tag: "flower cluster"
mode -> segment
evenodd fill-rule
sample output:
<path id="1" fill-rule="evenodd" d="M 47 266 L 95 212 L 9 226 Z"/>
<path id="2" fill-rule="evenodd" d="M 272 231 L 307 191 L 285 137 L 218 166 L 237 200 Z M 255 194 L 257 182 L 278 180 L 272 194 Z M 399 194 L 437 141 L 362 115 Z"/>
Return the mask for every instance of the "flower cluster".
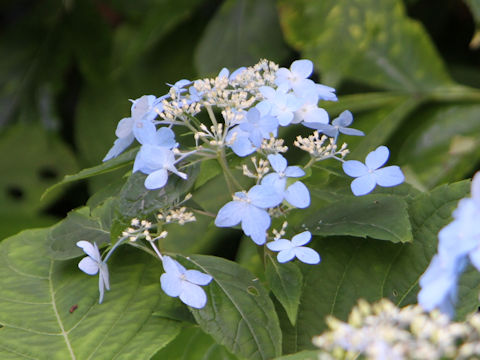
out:
<path id="1" fill-rule="evenodd" d="M 348 151 L 346 143 L 336 146 L 339 135 L 364 136 L 363 131 L 352 129 L 353 115 L 348 111 L 344 111 L 330 123 L 329 114 L 318 105 L 323 101 L 337 101 L 335 89 L 315 82 L 309 78 L 313 72 L 313 63 L 309 60 L 295 60 L 289 68 L 281 68 L 275 63 L 264 60 L 253 66 L 240 68 L 232 72 L 223 68 L 216 77 L 191 81 L 183 79 L 170 86 L 169 92 L 161 97 L 146 95 L 132 101 L 131 116 L 119 121 L 116 131 L 116 141 L 103 160 L 107 161 L 119 155 L 136 140 L 140 145 L 132 170 L 147 174 L 144 185 L 149 190 L 160 189 L 168 183 L 171 174 L 187 180 L 186 168 L 204 160 L 216 159 L 221 167 L 232 199 L 213 214 L 215 225 L 219 227 L 234 227 L 239 225 L 245 234 L 257 244 L 278 252 L 277 259 L 281 263 L 297 259 L 310 265 L 321 262 L 317 252 L 305 246 L 312 239 L 309 232 L 298 233 L 289 240 L 285 238 L 285 227 L 280 233 L 269 235 L 272 217 L 286 216 L 291 209 L 309 207 L 311 202 L 309 188 L 300 180 L 307 175 L 306 170 L 316 162 L 327 159 L 334 159 L 342 163 L 346 174 L 356 178 L 351 185 L 353 193 L 358 196 L 368 194 L 377 186 L 396 186 L 405 180 L 399 167 L 391 166 L 380 169 L 389 157 L 388 149 L 382 146 L 368 155 L 365 165 L 356 160 L 344 161 Z M 206 285 L 211 279 L 206 275 L 188 270 L 171 258 L 161 254 L 156 245 L 157 241 L 168 236 L 162 226 L 175 222 L 181 225 L 196 219 L 193 213 L 178 205 L 158 210 L 157 226 L 145 221 L 132 223 L 102 261 L 95 244 L 96 254 L 92 259 L 100 270 L 100 275 L 107 273 L 106 262 L 114 249 L 123 242 L 150 251 L 162 261 L 166 273 L 161 277 L 162 288 L 168 295 L 178 297 L 189 306 L 198 307 L 205 305 L 206 299 L 200 285 Z M 316 131 L 307 138 L 297 137 L 295 145 L 310 154 L 310 160 L 305 166 L 289 165 L 285 154 L 289 149 L 279 136 L 283 128 L 299 124 Z M 230 167 L 229 156 L 243 157 L 256 153 L 252 158 L 253 172 L 241 158 L 243 174 L 248 178 L 249 185 L 243 186 Z M 188 129 L 183 134 L 192 134 L 195 147 L 185 148 L 178 142 L 174 130 L 179 127 Z M 203 110 L 211 121 L 207 124 L 196 117 Z M 107 277 L 101 290 L 109 286 Z M 86 272 L 91 274 L 94 270 L 92 265 Z M 157 234 L 149 233 L 153 227 Z"/>
<path id="2" fill-rule="evenodd" d="M 471 197 L 462 199 L 453 213 L 454 220 L 439 232 L 438 252 L 433 258 L 428 268 L 420 280 L 421 291 L 418 296 L 418 302 L 426 310 L 438 309 L 453 318 L 457 293 L 457 286 L 458 278 L 469 262 L 480 272 L 480 230 L 477 223 L 480 218 L 480 172 L 473 177 L 471 188 Z"/>
<path id="3" fill-rule="evenodd" d="M 480 354 L 480 314 L 475 314 L 463 323 L 450 322 L 448 317 L 441 313 L 437 312 L 426 314 L 420 306 L 408 306 L 400 309 L 388 300 L 383 299 L 378 303 L 371 305 L 361 300 L 349 315 L 348 322 L 344 322 L 332 317 L 327 318 L 329 330 L 313 339 L 313 344 L 320 348 L 319 359 L 323 360 L 363 358 L 375 360 L 392 359 L 398 360 L 415 359 L 423 360 L 456 359 L 468 359 L 477 358 Z"/>

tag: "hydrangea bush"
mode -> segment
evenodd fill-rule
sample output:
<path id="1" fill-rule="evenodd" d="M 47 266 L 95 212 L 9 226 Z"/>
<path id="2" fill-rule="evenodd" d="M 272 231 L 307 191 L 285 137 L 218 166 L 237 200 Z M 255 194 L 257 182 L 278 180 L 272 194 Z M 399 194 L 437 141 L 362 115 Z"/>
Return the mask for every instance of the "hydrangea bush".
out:
<path id="1" fill-rule="evenodd" d="M 116 181 L 94 194 L 84 207 L 75 210 L 53 228 L 23 233 L 1 244 L 6 257 L 0 265 L 7 275 L 6 298 L 16 293 L 18 280 L 48 297 L 40 303 L 26 295 L 20 302 L 7 301 L 12 314 L 28 306 L 52 305 L 45 321 L 10 326 L 5 338 L 17 343 L 24 331 L 34 333 L 40 345 L 54 333 L 59 358 L 172 358 L 171 351 L 196 338 L 218 350 L 221 358 L 277 359 L 306 359 L 319 354 L 317 350 L 301 352 L 312 348 L 312 337 L 325 329 L 325 317 L 332 314 L 344 320 L 353 305 L 362 297 L 368 300 L 391 299 L 373 310 L 362 302 L 354 312 L 355 324 L 345 324 L 337 320 L 327 320 L 331 330 L 314 340 L 324 358 L 348 358 L 360 353 L 370 358 L 407 358 L 415 351 L 428 351 L 437 342 L 433 329 L 424 339 L 418 327 L 448 326 L 447 342 L 437 351 L 442 356 L 454 356 L 458 339 L 466 344 L 461 354 L 478 354 L 469 342 L 468 326 L 476 327 L 476 318 L 457 333 L 449 318 L 466 315 L 476 309 L 479 277 L 467 267 L 469 262 L 478 268 L 478 232 L 474 226 L 480 208 L 478 175 L 472 183 L 472 198 L 466 198 L 471 184 L 466 181 L 422 192 L 406 183 L 401 167 L 389 164 L 390 150 L 354 127 L 354 114 L 342 108 L 332 120 L 324 105 L 337 101 L 335 89 L 312 81 L 313 63 L 306 59 L 294 61 L 288 69 L 266 60 L 231 72 L 223 68 L 216 77 L 194 80 L 180 79 L 163 96 L 145 95 L 132 101 L 130 116 L 118 121 L 116 139 L 100 165 L 66 177 L 56 186 L 118 170 L 123 172 Z M 217 247 L 234 248 L 235 262 L 219 256 L 198 255 L 194 252 L 217 253 Z M 348 141 L 363 138 L 358 149 L 348 147 Z M 422 306 L 403 310 L 396 307 L 418 302 Z M 98 285 L 79 271 L 76 266 L 87 275 L 98 276 Z M 17 268 L 19 256 L 32 259 Z M 385 337 L 374 337 L 378 329 L 385 331 Z M 439 230 L 438 255 L 434 255 Z"/>

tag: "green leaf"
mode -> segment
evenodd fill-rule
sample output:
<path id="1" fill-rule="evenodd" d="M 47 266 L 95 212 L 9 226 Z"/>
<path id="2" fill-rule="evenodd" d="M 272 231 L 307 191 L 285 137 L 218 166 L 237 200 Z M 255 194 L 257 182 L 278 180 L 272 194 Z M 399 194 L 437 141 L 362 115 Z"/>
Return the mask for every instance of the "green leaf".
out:
<path id="1" fill-rule="evenodd" d="M 211 336 L 204 333 L 201 329 L 193 327 L 189 327 L 183 329 L 179 336 L 166 347 L 158 352 L 152 359 L 153 360 L 177 359 L 188 360 L 236 360 L 237 358 L 226 350 L 225 348 L 214 341 Z"/>
<path id="2" fill-rule="evenodd" d="M 274 359 L 277 360 L 317 360 L 319 357 L 319 352 L 317 351 L 300 351 L 300 352 L 293 354 L 282 356 Z"/>
<path id="3" fill-rule="evenodd" d="M 193 185 L 198 173 L 198 166 L 191 166 L 184 170 L 188 176 L 187 180 L 182 179 L 175 175 L 170 173 L 167 184 L 164 187 L 157 190 L 150 190 L 146 189 L 144 183 L 147 175 L 139 172 L 136 172 L 131 175 L 120 192 L 116 209 L 121 216 L 129 220 L 135 217 L 139 217 L 143 218 L 152 214 L 162 208 L 172 205 L 175 201 L 182 200 L 181 196 L 186 194 Z"/>
<path id="4" fill-rule="evenodd" d="M 235 263 L 224 259 L 208 256 L 197 255 L 182 259 L 182 263 L 188 268 L 192 268 L 192 265 L 199 270 L 214 277 L 212 283 L 205 287 L 208 298 L 207 305 L 200 310 L 191 309 L 196 321 L 204 331 L 212 336 L 218 343 L 223 345 L 233 353 L 240 357 L 251 359 L 270 359 L 281 354 L 281 334 L 278 319 L 272 302 L 269 297 L 267 292 L 252 274 Z"/>
<path id="5" fill-rule="evenodd" d="M 406 15 L 402 0 L 327 0 L 319 2 L 312 2 L 308 0 L 281 0 L 279 4 L 281 22 L 288 42 L 317 64 L 325 82 L 334 86 L 343 78 L 349 78 L 376 87 L 395 90 L 403 90 L 412 93 L 424 91 L 435 87 L 448 85 L 452 83 L 446 71 L 443 63 L 426 32 L 420 24 Z"/>
<path id="6" fill-rule="evenodd" d="M 42 198 L 55 189 L 69 183 L 80 180 L 87 179 L 91 177 L 96 176 L 110 172 L 121 168 L 133 163 L 133 161 L 139 148 L 135 148 L 128 151 L 122 154 L 115 158 L 96 166 L 84 169 L 77 173 L 73 175 L 66 175 L 61 181 L 54 185 L 50 187 L 43 193 Z"/>
<path id="7" fill-rule="evenodd" d="M 222 173 L 221 167 L 216 159 L 210 159 L 201 162 L 200 168 L 200 172 L 195 183 L 195 189 L 199 188 L 213 178 Z"/>
<path id="8" fill-rule="evenodd" d="M 199 4 L 201 4 L 201 0 L 163 0 L 159 1 L 146 1 L 141 3 L 137 2 L 134 7 L 126 0 L 118 10 L 128 14 L 128 19 L 120 24 L 114 35 L 113 54 L 112 58 L 113 62 L 113 70 L 116 75 L 124 72 L 140 59 L 148 54 L 149 50 L 158 45 L 162 38 L 166 37 L 177 26 L 194 12 Z"/>
<path id="9" fill-rule="evenodd" d="M 409 124 L 416 124 L 417 128 L 413 133 L 410 126 L 403 132 L 407 138 L 400 148 L 399 155 L 399 161 L 409 167 L 426 187 L 431 188 L 443 182 L 449 182 L 461 180 L 476 170 L 476 165 L 480 156 L 480 123 L 477 118 L 480 110 L 480 105 L 474 104 L 454 104 L 427 108 L 417 113 L 410 119 Z"/>
<path id="10" fill-rule="evenodd" d="M 83 207 L 69 213 L 66 218 L 53 227 L 49 229 L 47 238 L 49 242 L 48 253 L 49 257 L 55 260 L 64 260 L 74 258 L 83 254 L 83 250 L 76 246 L 77 242 L 83 240 L 96 243 L 100 247 L 104 244 L 110 242 L 110 234 L 109 229 L 104 227 L 100 218 L 91 216 L 90 211 L 88 207 Z"/>
<path id="11" fill-rule="evenodd" d="M 309 230 L 312 234 L 321 236 L 338 235 L 345 235 L 361 237 L 365 238 L 370 237 L 375 239 L 386 240 L 394 242 L 408 242 L 412 241 L 412 236 L 411 227 L 407 210 L 407 204 L 401 197 L 390 195 L 372 194 L 360 197 L 352 197 L 340 200 L 319 209 L 313 215 L 306 218 L 303 226 L 305 230 Z"/>
<path id="12" fill-rule="evenodd" d="M 258 62 L 262 57 L 280 63 L 288 54 L 288 50 L 284 43 L 279 23 L 274 0 L 257 1 L 253 0 L 227 0 L 222 5 L 220 9 L 209 23 L 199 44 L 195 56 L 195 64 L 200 74 L 207 75 L 217 74 L 221 68 L 226 67 L 232 70 L 242 66 L 249 66 Z M 213 58 L 212 54 L 217 54 Z"/>
<path id="13" fill-rule="evenodd" d="M 418 280 L 426 269 L 437 248 L 437 232 L 451 221 L 451 214 L 460 199 L 469 192 L 469 183 L 466 181 L 450 185 L 438 187 L 431 192 L 418 195 L 411 203 L 409 210 L 414 241 L 410 243 L 395 244 L 367 239 L 333 237 L 329 238 L 315 238 L 311 245 L 321 254 L 322 262 L 317 266 L 302 266 L 305 283 L 300 305 L 295 331 L 298 350 L 312 348 L 311 340 L 312 336 L 320 334 L 325 328 L 324 318 L 328 315 L 332 315 L 344 321 L 359 298 L 372 302 L 387 297 L 400 307 L 415 302 L 418 289 Z M 461 288 L 466 292 L 461 295 L 460 308 L 462 313 L 475 310 L 471 299 L 478 297 L 477 290 L 480 278 L 477 277 Z"/>
<path id="14" fill-rule="evenodd" d="M 278 263 L 269 252 L 266 256 L 266 265 L 265 272 L 266 278 L 272 292 L 282 305 L 284 308 L 292 325 L 296 324 L 297 313 L 303 285 L 303 276 L 296 263 L 290 262 L 282 264 Z"/>
<path id="15" fill-rule="evenodd" d="M 27 124 L 19 123 L 5 131 L 0 138 L 0 151 L 3 155 L 0 159 L 0 165 L 4 170 L 0 179 L 0 214 L 5 214 L 21 213 L 32 214 L 52 203 L 61 193 L 57 192 L 40 202 L 40 197 L 46 188 L 58 181 L 65 174 L 77 170 L 76 160 L 72 153 L 64 143 L 58 139 L 56 135 L 47 131 L 39 124 Z"/>
<path id="16" fill-rule="evenodd" d="M 98 305 L 98 279 L 85 274 L 77 268 L 77 261 L 56 261 L 49 258 L 47 252 L 48 234 L 46 230 L 29 230 L 0 243 L 0 263 L 2 295 L 0 301 L 0 322 L 2 326 L 0 341 L 0 358 L 5 359 L 88 359 L 148 359 L 177 336 L 181 326 L 179 322 L 152 316 L 152 312 L 158 307 L 166 296 L 162 294 L 158 280 L 160 269 L 159 262 L 144 254 L 131 255 L 131 251 L 118 250 L 109 263 L 111 290 L 106 293 L 103 305 Z"/>

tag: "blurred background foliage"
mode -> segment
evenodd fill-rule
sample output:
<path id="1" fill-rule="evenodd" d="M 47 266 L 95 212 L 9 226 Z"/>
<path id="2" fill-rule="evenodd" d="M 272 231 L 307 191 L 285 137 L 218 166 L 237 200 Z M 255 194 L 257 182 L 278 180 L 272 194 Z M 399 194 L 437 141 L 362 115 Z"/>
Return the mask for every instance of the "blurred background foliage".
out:
<path id="1" fill-rule="evenodd" d="M 480 37 L 476 27 L 480 22 L 480 1 L 476 0 L 224 0 L 40 0 L 0 1 L 0 165 L 3 171 L 0 180 L 0 239 L 24 229 L 54 224 L 71 209 L 85 204 L 90 195 L 123 175 L 124 169 L 53 191 L 40 202 L 40 197 L 46 188 L 80 169 L 99 164 L 115 138 L 114 131 L 119 120 L 130 115 L 130 100 L 146 94 L 163 95 L 168 89 L 167 84 L 183 78 L 192 79 L 216 74 L 222 67 L 235 68 L 254 64 L 261 58 L 268 58 L 287 67 L 293 59 L 308 58 L 315 62 L 316 80 L 337 88 L 340 102 L 324 104 L 332 117 L 347 108 L 354 113 L 357 127 L 372 136 L 351 141 L 353 152 L 350 158 L 363 158 L 368 151 L 379 144 L 390 145 L 394 162 L 402 166 L 410 183 L 422 191 L 437 185 L 470 177 L 480 164 L 480 49 Z"/>

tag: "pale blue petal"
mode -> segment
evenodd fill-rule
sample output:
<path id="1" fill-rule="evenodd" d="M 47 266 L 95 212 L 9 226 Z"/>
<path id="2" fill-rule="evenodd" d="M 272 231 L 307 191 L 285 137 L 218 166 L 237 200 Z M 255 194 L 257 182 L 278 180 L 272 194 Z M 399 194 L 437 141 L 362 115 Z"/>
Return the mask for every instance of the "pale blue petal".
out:
<path id="1" fill-rule="evenodd" d="M 306 78 L 310 76 L 313 71 L 313 65 L 312 61 L 305 59 L 301 59 L 303 60 L 297 60 L 292 63 L 290 68 L 292 73 L 301 78 Z"/>
<path id="2" fill-rule="evenodd" d="M 100 271 L 98 282 L 99 280 L 99 285 L 98 283 L 99 289 L 99 303 L 100 305 L 103 301 L 104 295 L 104 281 L 102 277 L 102 273 Z"/>
<path id="3" fill-rule="evenodd" d="M 310 204 L 310 195 L 308 189 L 302 182 L 298 181 L 288 187 L 284 192 L 285 200 L 292 205 L 298 208 L 307 208 Z"/>
<path id="4" fill-rule="evenodd" d="M 265 86 L 261 86 L 259 89 L 260 93 L 267 99 L 270 99 L 275 97 L 276 95 L 275 89 L 271 88 L 273 87 Z"/>
<path id="5" fill-rule="evenodd" d="M 369 170 L 374 170 L 378 169 L 386 163 L 388 159 L 389 155 L 389 151 L 387 147 L 383 146 L 379 146 L 378 148 L 368 154 L 365 161 L 365 164 Z"/>
<path id="6" fill-rule="evenodd" d="M 230 146 L 235 154 L 241 157 L 244 157 L 254 152 L 256 149 L 252 144 L 249 138 L 249 133 L 242 130 L 237 126 L 228 132 L 226 139 L 226 142 L 229 143 L 234 136 L 235 140 Z"/>
<path id="7" fill-rule="evenodd" d="M 102 262 L 99 267 L 100 271 L 100 276 L 101 276 L 106 289 L 109 290 L 110 290 L 109 274 L 108 267 L 106 263 Z"/>
<path id="8" fill-rule="evenodd" d="M 301 177 L 305 175 L 305 174 L 304 170 L 297 166 L 288 166 L 285 171 L 285 175 L 288 177 Z"/>
<path id="9" fill-rule="evenodd" d="M 259 125 L 259 129 L 262 134 L 263 138 L 268 139 L 270 138 L 270 135 L 277 136 L 278 128 L 279 125 L 277 120 L 275 117 L 268 115 L 262 115 L 262 117 Z"/>
<path id="10" fill-rule="evenodd" d="M 283 199 L 283 195 L 278 193 L 277 189 L 263 185 L 254 185 L 248 192 L 248 197 L 251 201 L 252 204 L 260 208 L 269 208 L 274 207 L 280 204 Z"/>
<path id="11" fill-rule="evenodd" d="M 280 85 L 286 83 L 288 83 L 288 79 L 291 75 L 291 71 L 289 69 L 283 68 L 279 68 L 281 69 L 278 69 L 275 75 L 276 75 L 275 84 L 279 86 Z"/>
<path id="12" fill-rule="evenodd" d="M 377 184 L 384 187 L 389 187 L 396 186 L 404 182 L 405 178 L 399 166 L 389 166 L 384 168 L 379 169 L 374 172 Z"/>
<path id="13" fill-rule="evenodd" d="M 156 171 L 155 171 L 148 175 L 146 179 L 144 184 L 147 189 L 152 190 L 158 189 L 161 188 L 166 185 L 168 178 L 168 173 L 166 169 L 161 169 Z"/>
<path id="14" fill-rule="evenodd" d="M 293 246 L 292 242 L 290 240 L 284 239 L 279 239 L 274 241 L 273 241 L 266 244 L 269 249 L 273 251 L 281 251 L 291 249 Z"/>
<path id="15" fill-rule="evenodd" d="M 199 285 L 206 285 L 210 283 L 212 281 L 213 277 L 210 275 L 201 272 L 196 270 L 187 270 L 184 275 L 185 275 L 185 279 L 194 284 Z"/>
<path id="16" fill-rule="evenodd" d="M 98 264 L 98 263 L 91 258 L 87 256 L 88 257 L 85 257 L 80 261 L 78 265 L 79 269 L 89 275 L 93 275 L 97 274 L 99 269 Z"/>
<path id="17" fill-rule="evenodd" d="M 296 246 L 302 246 L 310 242 L 311 238 L 311 234 L 309 231 L 305 231 L 296 235 L 292 238 L 292 244 Z"/>
<path id="18" fill-rule="evenodd" d="M 178 277 L 173 274 L 169 273 L 165 273 L 160 276 L 161 287 L 162 289 L 167 295 L 172 297 L 176 297 L 180 295 L 182 291 L 182 280 Z"/>
<path id="19" fill-rule="evenodd" d="M 277 172 L 284 172 L 287 167 L 287 160 L 280 154 L 270 154 L 269 156 L 268 154 L 268 159 L 273 169 Z"/>
<path id="20" fill-rule="evenodd" d="M 246 202 L 236 201 L 231 201 L 223 206 L 219 211 L 215 220 L 215 225 L 218 227 L 229 227 L 234 226 L 240 223 L 244 212 L 248 210 Z"/>
<path id="21" fill-rule="evenodd" d="M 130 135 L 124 138 L 119 138 L 114 141 L 114 145 L 113 146 L 108 152 L 104 158 L 103 161 L 104 162 L 116 157 L 132 144 L 134 137 L 133 133 L 130 134 Z"/>
<path id="22" fill-rule="evenodd" d="M 154 124 L 150 121 L 136 121 L 133 127 L 133 133 L 135 137 L 140 144 L 145 144 L 156 145 L 156 128 Z"/>
<path id="23" fill-rule="evenodd" d="M 365 195 L 369 193 L 375 188 L 376 184 L 374 176 L 372 174 L 368 174 L 357 178 L 352 181 L 351 185 L 351 189 L 352 191 L 355 196 L 361 196 Z"/>
<path id="24" fill-rule="evenodd" d="M 312 109 L 305 115 L 304 120 L 306 122 L 319 123 L 328 124 L 329 122 L 329 116 L 327 111 L 321 108 L 315 108 L 313 109 Z"/>
<path id="25" fill-rule="evenodd" d="M 184 281 L 182 285 L 182 291 L 180 295 L 180 300 L 187 305 L 191 307 L 199 309 L 204 307 L 207 301 L 207 297 L 205 292 L 200 286 Z"/>
<path id="26" fill-rule="evenodd" d="M 284 263 L 292 260 L 295 256 L 295 248 L 291 248 L 291 249 L 284 250 L 279 252 L 277 255 L 277 259 L 279 263 Z"/>
<path id="27" fill-rule="evenodd" d="M 318 264 L 320 261 L 320 257 L 318 253 L 314 250 L 310 248 L 306 247 L 297 247 L 295 248 L 294 249 L 295 255 L 298 259 L 304 263 L 309 264 Z"/>
<path id="28" fill-rule="evenodd" d="M 169 128 L 165 127 L 161 127 L 161 128 L 157 130 L 156 135 L 155 144 L 159 146 L 168 147 L 166 148 L 171 149 L 177 145 L 175 141 L 175 135 L 173 131 Z"/>
<path id="29" fill-rule="evenodd" d="M 294 114 L 290 111 L 286 111 L 281 113 L 280 112 L 277 116 L 277 119 L 280 125 L 282 126 L 286 126 L 290 124 L 293 119 Z"/>
<path id="30" fill-rule="evenodd" d="M 303 122 L 302 124 L 307 127 L 310 128 L 315 129 L 324 134 L 330 137 L 334 137 L 338 135 L 338 128 L 335 127 L 328 124 L 318 123 Z"/>
<path id="31" fill-rule="evenodd" d="M 350 160 L 343 163 L 342 167 L 345 173 L 349 176 L 354 177 L 358 177 L 363 176 L 368 174 L 368 170 L 366 166 L 361 162 L 356 160 Z"/>
<path id="32" fill-rule="evenodd" d="M 345 110 L 335 119 L 332 122 L 333 125 L 341 127 L 347 127 L 352 124 L 353 120 L 353 116 L 351 112 L 347 110 Z"/>
<path id="33" fill-rule="evenodd" d="M 351 128 L 350 128 L 341 127 L 337 130 L 341 133 L 352 136 L 365 136 L 364 132 L 360 130 Z"/>
<path id="34" fill-rule="evenodd" d="M 321 84 L 316 84 L 316 88 L 319 98 L 323 100 L 332 101 L 338 101 L 337 97 L 335 93 L 336 90 L 334 88 Z"/>
<path id="35" fill-rule="evenodd" d="M 280 202 L 283 200 L 285 188 L 287 181 L 286 177 L 282 177 L 277 173 L 270 173 L 263 177 L 261 184 L 263 186 L 273 187 L 278 194 L 279 194 L 281 198 Z"/>
<path id="36" fill-rule="evenodd" d="M 186 270 L 182 265 L 177 262 L 177 261 L 166 255 L 164 255 L 162 259 L 163 269 L 164 267 L 165 272 L 166 272 L 173 275 L 177 277 L 180 277 L 180 275 L 184 274 Z"/>
<path id="37" fill-rule="evenodd" d="M 116 129 L 115 134 L 118 138 L 124 138 L 132 134 L 132 130 L 134 122 L 134 121 L 131 117 L 127 117 L 120 120 L 118 124 Z"/>
<path id="38" fill-rule="evenodd" d="M 84 252 L 94 260 L 98 262 L 102 261 L 101 260 L 100 254 L 97 246 L 87 241 L 81 240 L 83 241 L 78 241 L 75 246 L 81 247 Z"/>
<path id="39" fill-rule="evenodd" d="M 245 234 L 251 237 L 254 242 L 259 245 L 263 245 L 266 240 L 266 232 L 269 227 L 271 222 L 269 214 L 264 210 L 258 208 L 250 204 L 247 211 L 242 214 L 242 229 Z"/>
<path id="40" fill-rule="evenodd" d="M 224 77 L 228 78 L 230 73 L 228 69 L 226 68 L 222 68 L 217 77 L 220 78 Z"/>

